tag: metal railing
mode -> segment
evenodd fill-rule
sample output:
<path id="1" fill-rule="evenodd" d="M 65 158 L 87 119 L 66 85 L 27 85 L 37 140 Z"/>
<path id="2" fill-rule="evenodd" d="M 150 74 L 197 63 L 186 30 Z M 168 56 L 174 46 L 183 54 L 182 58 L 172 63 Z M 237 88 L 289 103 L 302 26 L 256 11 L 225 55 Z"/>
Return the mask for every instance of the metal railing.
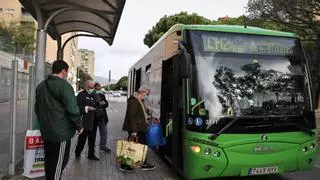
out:
<path id="1" fill-rule="evenodd" d="M 8 46 L 4 49 L 2 45 L 0 48 L 0 120 L 1 124 L 0 129 L 0 175 L 4 175 L 8 174 L 9 170 L 23 160 L 24 152 L 24 139 L 28 125 L 33 124 L 28 122 L 32 118 L 28 118 L 29 113 L 27 108 L 33 104 L 29 104 L 30 90 L 30 71 L 31 73 L 34 65 L 27 60 L 32 61 L 32 56 L 24 56 L 24 58 L 18 58 L 23 56 L 22 49 L 12 49 Z"/>

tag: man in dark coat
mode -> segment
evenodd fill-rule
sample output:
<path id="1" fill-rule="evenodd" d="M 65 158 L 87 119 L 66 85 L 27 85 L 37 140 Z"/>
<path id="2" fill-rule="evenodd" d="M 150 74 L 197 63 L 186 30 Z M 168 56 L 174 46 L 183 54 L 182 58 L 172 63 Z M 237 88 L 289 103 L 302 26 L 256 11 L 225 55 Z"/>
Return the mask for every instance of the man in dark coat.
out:
<path id="1" fill-rule="evenodd" d="M 147 121 L 147 112 L 146 107 L 142 101 L 149 94 L 150 90 L 146 87 L 140 87 L 140 88 L 137 93 L 135 93 L 131 96 L 129 98 L 127 102 L 127 107 L 124 124 L 123 125 L 123 130 L 127 131 L 129 136 L 128 135 L 128 139 L 131 139 L 137 137 L 140 144 L 144 144 L 147 145 L 146 140 L 146 134 L 148 126 Z M 152 164 L 147 163 L 147 157 L 144 163 L 141 168 L 143 170 L 151 170 L 155 169 L 155 165 L 150 165 Z M 126 171 L 132 171 L 134 170 L 130 167 L 125 165 L 121 165 L 119 170 Z"/>
<path id="2" fill-rule="evenodd" d="M 108 153 L 111 151 L 110 149 L 106 147 L 107 141 L 107 128 L 108 118 L 106 109 L 108 106 L 109 105 L 107 100 L 105 96 L 101 90 L 101 85 L 98 83 L 96 83 L 95 86 L 95 98 L 97 102 L 97 109 L 95 115 L 97 116 L 95 117 L 98 124 L 99 131 L 100 137 L 100 150 L 101 150 Z"/>
<path id="3" fill-rule="evenodd" d="M 84 132 L 83 133 L 79 135 L 77 144 L 75 152 L 76 158 L 80 158 L 81 152 L 82 152 L 85 145 L 87 138 L 88 140 L 89 149 L 88 154 L 88 159 L 93 160 L 98 160 L 100 159 L 95 156 L 94 152 L 96 136 L 97 127 L 97 123 L 95 119 L 95 113 L 97 106 L 93 93 L 94 93 L 94 87 L 95 83 L 93 81 L 89 80 L 85 82 L 84 86 L 84 90 L 80 92 L 77 96 L 77 102 L 80 109 L 80 112 L 82 116 L 82 124 L 84 128 Z"/>

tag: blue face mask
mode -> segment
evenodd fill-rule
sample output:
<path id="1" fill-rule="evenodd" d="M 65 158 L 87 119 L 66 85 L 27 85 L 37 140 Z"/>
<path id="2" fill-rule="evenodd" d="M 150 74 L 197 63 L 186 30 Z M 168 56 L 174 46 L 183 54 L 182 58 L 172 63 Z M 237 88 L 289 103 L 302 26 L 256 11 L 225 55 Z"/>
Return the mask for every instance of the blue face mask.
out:
<path id="1" fill-rule="evenodd" d="M 100 90 L 96 90 L 97 95 L 98 94 L 102 94 L 102 91 Z"/>

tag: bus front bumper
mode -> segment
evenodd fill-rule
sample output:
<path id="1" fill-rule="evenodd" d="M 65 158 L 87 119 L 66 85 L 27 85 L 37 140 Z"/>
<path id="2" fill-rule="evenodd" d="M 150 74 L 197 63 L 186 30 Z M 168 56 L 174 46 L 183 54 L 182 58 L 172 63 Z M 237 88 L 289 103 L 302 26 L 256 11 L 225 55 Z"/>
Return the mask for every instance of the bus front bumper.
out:
<path id="1" fill-rule="evenodd" d="M 274 174 L 302 170 L 311 170 L 313 167 L 317 157 L 317 143 L 313 140 L 302 144 L 284 143 L 280 142 L 258 143 L 245 144 L 224 148 L 215 147 L 192 141 L 186 140 L 184 144 L 184 174 L 187 179 L 196 179 L 225 176 L 250 176 Z"/>

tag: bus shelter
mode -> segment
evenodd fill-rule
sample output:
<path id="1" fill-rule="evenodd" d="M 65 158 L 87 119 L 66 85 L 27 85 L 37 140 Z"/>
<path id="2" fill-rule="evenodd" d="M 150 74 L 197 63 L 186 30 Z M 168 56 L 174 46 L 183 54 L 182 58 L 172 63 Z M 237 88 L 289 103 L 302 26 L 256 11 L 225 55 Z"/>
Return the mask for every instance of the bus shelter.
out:
<path id="1" fill-rule="evenodd" d="M 79 36 L 85 36 L 102 38 L 104 40 L 111 46 L 113 42 L 124 7 L 126 0 L 46 0 L 19 0 L 24 7 L 34 18 L 37 22 L 37 41 L 36 46 L 35 67 L 31 76 L 29 84 L 28 120 L 28 128 L 31 129 L 34 115 L 33 111 L 34 101 L 34 96 L 35 86 L 45 79 L 46 65 L 46 39 L 48 35 L 57 42 L 57 59 L 62 59 L 65 45 L 73 38 Z M 10 155 L 9 174 L 11 175 L 15 174 L 15 167 L 16 163 L 15 154 L 16 145 L 15 144 L 16 118 L 15 114 L 16 98 L 17 100 L 16 93 L 13 93 L 11 99 L 12 105 L 10 137 Z M 62 43 L 61 40 L 62 35 L 71 32 L 86 32 L 84 33 L 79 33 L 71 37 Z M 17 76 L 13 76 L 13 84 L 17 81 Z"/>

